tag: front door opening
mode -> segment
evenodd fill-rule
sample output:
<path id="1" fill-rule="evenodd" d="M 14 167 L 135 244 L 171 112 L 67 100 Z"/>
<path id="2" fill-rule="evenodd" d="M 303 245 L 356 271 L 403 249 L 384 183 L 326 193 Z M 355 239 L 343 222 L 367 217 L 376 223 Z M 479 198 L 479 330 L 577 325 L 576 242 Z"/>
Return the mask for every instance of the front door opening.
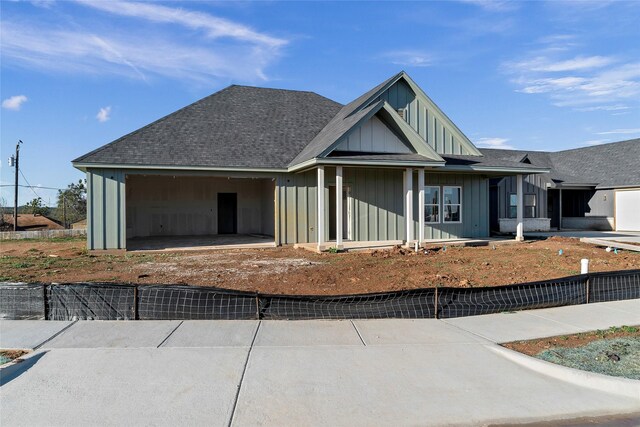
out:
<path id="1" fill-rule="evenodd" d="M 218 234 L 237 234 L 237 193 L 218 193 L 217 197 L 218 209 Z"/>
<path id="2" fill-rule="evenodd" d="M 350 203 L 351 199 L 350 194 L 350 186 L 343 186 L 342 205 L 342 234 L 344 240 L 352 240 L 351 231 L 351 207 Z M 329 240 L 336 240 L 336 186 L 329 186 Z"/>

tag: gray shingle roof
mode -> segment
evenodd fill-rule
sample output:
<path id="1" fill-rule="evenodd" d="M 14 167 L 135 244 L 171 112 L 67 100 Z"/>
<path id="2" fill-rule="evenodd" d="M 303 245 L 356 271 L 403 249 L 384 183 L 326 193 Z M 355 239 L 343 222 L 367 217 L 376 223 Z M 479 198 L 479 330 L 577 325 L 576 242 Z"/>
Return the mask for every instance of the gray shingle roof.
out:
<path id="1" fill-rule="evenodd" d="M 483 153 L 483 156 L 467 155 L 454 155 L 450 154 L 442 155 L 442 157 L 446 162 L 446 166 L 477 166 L 489 168 L 514 168 L 526 170 L 528 169 L 535 170 L 543 169 L 548 167 L 542 165 L 538 165 L 523 163 L 519 161 L 522 157 L 512 156 L 496 156 L 491 153 Z"/>
<path id="2" fill-rule="evenodd" d="M 234 85 L 215 93 L 74 160 L 79 163 L 206 167 L 273 168 L 286 168 L 291 161 L 336 114 L 343 105 L 311 92 L 260 88 Z"/>
<path id="3" fill-rule="evenodd" d="M 543 178 L 556 185 L 583 185 L 594 186 L 598 188 L 640 185 L 640 139 L 628 140 L 589 147 L 553 152 L 513 150 L 480 149 L 487 161 L 520 161 L 526 156 L 532 165 L 549 168 L 551 173 Z"/>

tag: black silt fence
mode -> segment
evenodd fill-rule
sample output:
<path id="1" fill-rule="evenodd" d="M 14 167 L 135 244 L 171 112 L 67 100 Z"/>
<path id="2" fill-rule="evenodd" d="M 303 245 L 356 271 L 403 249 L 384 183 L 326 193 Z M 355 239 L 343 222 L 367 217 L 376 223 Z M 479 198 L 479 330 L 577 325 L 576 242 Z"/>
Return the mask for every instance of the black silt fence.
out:
<path id="1" fill-rule="evenodd" d="M 258 298 L 256 294 L 230 291 L 213 288 L 209 288 L 179 285 L 160 286 L 150 285 L 138 287 L 137 313 L 139 319 L 144 320 L 212 320 L 216 319 L 231 320 L 258 319 Z"/>
<path id="2" fill-rule="evenodd" d="M 128 285 L 118 285 L 102 283 L 75 283 L 71 284 L 53 284 L 46 287 L 47 320 L 135 320 L 135 297 L 136 287 Z"/>
<path id="3" fill-rule="evenodd" d="M 529 309 L 640 298 L 640 269 L 614 272 L 595 273 L 545 281 L 505 286 L 474 288 L 431 288 L 384 293 L 341 296 L 307 296 L 265 295 L 214 288 L 180 285 L 122 285 L 103 283 L 41 284 L 0 283 L 0 319 L 99 320 L 121 320 L 144 319 L 148 320 L 229 319 L 363 319 L 386 318 L 448 318 Z"/>
<path id="4" fill-rule="evenodd" d="M 5 283 L 0 286 L 0 319 L 25 320 L 42 320 L 46 318 L 44 293 L 46 285 L 40 284 L 12 283 Z"/>
<path id="5" fill-rule="evenodd" d="M 545 281 L 496 287 L 476 288 L 439 288 L 438 293 L 438 318 L 451 318 L 495 313 L 499 312 L 582 304 L 587 303 L 587 275 L 579 275 L 551 281 Z"/>
<path id="6" fill-rule="evenodd" d="M 589 275 L 589 302 L 592 303 L 631 299 L 640 298 L 640 270 L 627 271 L 596 273 Z"/>
<path id="7" fill-rule="evenodd" d="M 260 313 L 260 319 L 287 319 L 291 320 L 314 319 L 369 319 L 392 318 L 433 318 L 435 314 L 435 289 L 422 289 L 385 293 L 327 297 L 321 296 L 282 296 L 278 295 L 266 296 L 260 295 L 261 308 Z"/>

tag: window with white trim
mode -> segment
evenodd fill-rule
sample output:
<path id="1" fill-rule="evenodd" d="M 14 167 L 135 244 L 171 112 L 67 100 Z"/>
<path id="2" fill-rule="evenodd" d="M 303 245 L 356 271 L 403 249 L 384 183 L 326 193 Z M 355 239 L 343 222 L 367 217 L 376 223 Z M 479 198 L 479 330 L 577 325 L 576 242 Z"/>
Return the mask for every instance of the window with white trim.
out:
<path id="1" fill-rule="evenodd" d="M 424 186 L 425 202 L 425 223 L 440 223 L 440 186 Z"/>
<path id="2" fill-rule="evenodd" d="M 462 188 L 459 186 L 443 186 L 443 222 L 447 223 L 461 223 L 462 221 L 461 211 L 462 203 Z"/>
<path id="3" fill-rule="evenodd" d="M 536 216 L 536 194 L 525 194 L 524 197 L 524 217 L 527 218 L 535 218 Z"/>
<path id="4" fill-rule="evenodd" d="M 508 213 L 507 211 L 508 218 L 516 218 L 517 216 L 517 194 L 515 193 L 509 193 L 509 198 Z"/>

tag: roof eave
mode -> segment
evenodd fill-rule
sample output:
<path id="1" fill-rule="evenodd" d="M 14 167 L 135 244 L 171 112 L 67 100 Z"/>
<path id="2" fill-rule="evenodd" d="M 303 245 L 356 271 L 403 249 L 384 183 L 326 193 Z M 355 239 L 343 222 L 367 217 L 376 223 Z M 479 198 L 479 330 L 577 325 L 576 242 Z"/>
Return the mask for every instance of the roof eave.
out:
<path id="1" fill-rule="evenodd" d="M 153 170 L 200 171 L 219 171 L 242 172 L 263 172 L 280 173 L 287 172 L 287 168 L 258 168 L 236 167 L 204 166 L 179 166 L 175 165 L 127 164 L 101 163 L 72 162 L 73 167 L 74 167 L 85 172 L 88 168 L 99 169 L 120 169 L 143 170 Z"/>
<path id="2" fill-rule="evenodd" d="M 468 171 L 487 172 L 504 173 L 513 174 L 534 174 L 549 173 L 551 169 L 543 168 L 527 168 L 509 167 L 493 166 L 471 165 L 446 165 L 444 169 L 447 171 L 451 171 L 470 172 Z"/>
<path id="3" fill-rule="evenodd" d="M 404 168 L 413 167 L 430 167 L 441 168 L 445 166 L 444 162 L 432 161 L 406 160 L 363 160 L 351 159 L 329 158 L 314 158 L 290 167 L 287 172 L 298 172 L 315 166 L 330 165 L 330 166 L 337 165 L 364 167 L 400 167 Z"/>

